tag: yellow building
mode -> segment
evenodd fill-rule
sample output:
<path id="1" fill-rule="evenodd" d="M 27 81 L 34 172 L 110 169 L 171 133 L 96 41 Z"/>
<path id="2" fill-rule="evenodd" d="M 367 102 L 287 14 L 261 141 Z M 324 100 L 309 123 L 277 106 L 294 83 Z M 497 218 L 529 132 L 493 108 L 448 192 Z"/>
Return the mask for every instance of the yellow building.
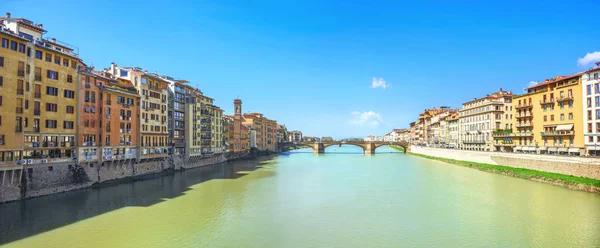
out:
<path id="1" fill-rule="evenodd" d="M 77 103 L 78 86 L 77 81 L 77 68 L 80 62 L 76 49 L 60 42 L 55 39 L 47 39 L 42 36 L 46 32 L 41 24 L 35 24 L 29 20 L 21 18 L 12 18 L 8 12 L 6 17 L 0 17 L 0 109 L 0 165 L 15 165 L 19 163 L 36 164 L 71 162 L 75 154 L 74 150 L 77 127 L 76 121 L 78 112 Z"/>
<path id="2" fill-rule="evenodd" d="M 550 79 L 528 88 L 526 94 L 513 97 L 513 132 L 500 135 L 502 140 L 513 145 L 516 152 L 538 153 L 545 154 L 585 154 L 584 143 L 583 122 L 584 118 L 592 118 L 592 114 L 589 110 L 587 116 L 582 116 L 583 110 L 581 72 L 567 76 L 558 76 L 554 79 Z"/>
<path id="3" fill-rule="evenodd" d="M 260 113 L 247 113 L 243 115 L 243 124 L 251 126 L 256 133 L 256 147 L 258 150 L 273 151 L 277 151 L 277 141 L 276 143 L 277 135 L 277 123 L 275 120 L 271 120 L 265 117 Z"/>

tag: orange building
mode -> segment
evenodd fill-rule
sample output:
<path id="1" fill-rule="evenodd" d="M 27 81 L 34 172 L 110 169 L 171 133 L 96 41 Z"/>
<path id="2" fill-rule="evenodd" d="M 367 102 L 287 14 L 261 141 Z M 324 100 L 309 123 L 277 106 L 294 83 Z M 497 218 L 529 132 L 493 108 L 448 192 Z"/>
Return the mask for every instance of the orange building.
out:
<path id="1" fill-rule="evenodd" d="M 256 148 L 260 150 L 277 151 L 277 144 L 276 140 L 277 136 L 277 123 L 275 120 L 271 120 L 265 117 L 260 113 L 245 113 L 242 117 L 243 124 L 246 124 L 250 126 L 255 130 L 256 134 Z"/>
<path id="2" fill-rule="evenodd" d="M 79 162 L 109 162 L 133 160 L 138 158 L 139 144 L 139 104 L 140 98 L 135 87 L 129 80 L 117 78 L 106 72 L 96 72 L 87 67 L 80 75 L 80 91 L 83 96 L 80 100 L 80 130 L 78 139 L 81 144 L 79 151 Z"/>

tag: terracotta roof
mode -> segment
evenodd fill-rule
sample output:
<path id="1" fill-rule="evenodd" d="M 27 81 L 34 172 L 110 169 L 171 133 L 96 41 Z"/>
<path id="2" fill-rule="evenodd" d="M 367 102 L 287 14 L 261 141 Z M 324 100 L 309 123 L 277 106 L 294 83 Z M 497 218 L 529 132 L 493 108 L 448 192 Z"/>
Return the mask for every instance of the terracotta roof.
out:
<path id="1" fill-rule="evenodd" d="M 537 88 L 543 86 L 544 86 L 557 82 L 561 81 L 566 80 L 577 77 L 583 74 L 585 72 L 581 72 L 577 73 L 565 76 L 558 76 L 551 80 L 547 80 L 536 85 L 527 88 L 525 89 Z"/>

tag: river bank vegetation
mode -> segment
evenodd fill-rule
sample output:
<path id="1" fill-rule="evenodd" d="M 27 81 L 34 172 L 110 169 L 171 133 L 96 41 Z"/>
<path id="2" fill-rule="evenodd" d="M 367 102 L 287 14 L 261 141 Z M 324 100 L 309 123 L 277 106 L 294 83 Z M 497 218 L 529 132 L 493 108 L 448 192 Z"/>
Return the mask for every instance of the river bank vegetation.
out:
<path id="1" fill-rule="evenodd" d="M 555 173 L 539 171 L 500 165 L 495 165 L 461 160 L 457 160 L 437 157 L 413 153 L 409 153 L 412 155 L 424 158 L 436 160 L 452 164 L 464 166 L 477 169 L 483 171 L 496 173 L 530 180 L 548 183 L 573 189 L 582 190 L 590 192 L 600 193 L 600 180 L 589 178 L 580 177 Z M 391 147 L 397 150 L 402 150 L 402 147 Z"/>

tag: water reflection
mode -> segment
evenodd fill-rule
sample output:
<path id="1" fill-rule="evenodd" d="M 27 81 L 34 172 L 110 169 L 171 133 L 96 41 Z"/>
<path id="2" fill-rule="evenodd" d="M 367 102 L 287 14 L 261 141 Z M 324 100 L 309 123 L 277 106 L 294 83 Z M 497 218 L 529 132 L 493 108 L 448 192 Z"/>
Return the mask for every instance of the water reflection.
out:
<path id="1" fill-rule="evenodd" d="M 271 164 L 270 160 L 274 157 L 267 157 L 254 160 L 229 162 L 224 164 L 214 165 L 189 170 L 162 177 L 99 188 L 95 188 L 30 199 L 22 201 L 0 204 L 0 245 L 31 236 L 125 207 L 135 206 L 140 207 L 147 207 L 161 202 L 166 199 L 181 196 L 190 186 L 214 179 L 234 179 L 244 176 L 246 171 L 252 171 L 263 165 Z M 274 175 L 270 173 L 266 175 Z"/>

